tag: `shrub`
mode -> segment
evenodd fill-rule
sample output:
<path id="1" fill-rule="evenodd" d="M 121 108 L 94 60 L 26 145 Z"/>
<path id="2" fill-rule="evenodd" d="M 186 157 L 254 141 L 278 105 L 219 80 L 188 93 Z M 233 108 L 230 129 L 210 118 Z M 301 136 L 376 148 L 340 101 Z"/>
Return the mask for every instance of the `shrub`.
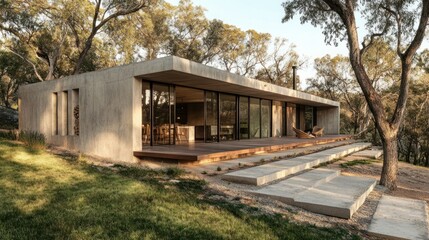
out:
<path id="1" fill-rule="evenodd" d="M 171 178 L 176 178 L 184 174 L 185 172 L 185 170 L 177 167 L 170 167 L 166 169 L 165 170 L 165 174 Z"/>
<path id="2" fill-rule="evenodd" d="M 19 133 L 19 137 L 18 140 L 22 141 L 24 144 L 32 149 L 39 150 L 44 149 L 46 146 L 46 139 L 45 135 L 36 131 L 22 131 Z"/>
<path id="3" fill-rule="evenodd" d="M 0 133 L 0 138 L 3 138 L 11 140 L 18 140 L 18 135 L 19 135 L 17 130 L 11 130 L 5 131 L 7 130 L 1 130 Z"/>

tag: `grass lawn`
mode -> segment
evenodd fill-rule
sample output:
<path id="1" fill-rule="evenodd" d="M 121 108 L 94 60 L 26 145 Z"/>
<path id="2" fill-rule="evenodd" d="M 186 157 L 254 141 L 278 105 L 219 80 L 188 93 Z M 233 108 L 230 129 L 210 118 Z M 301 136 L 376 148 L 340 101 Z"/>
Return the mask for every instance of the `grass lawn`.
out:
<path id="1" fill-rule="evenodd" d="M 210 200 L 206 196 L 211 193 L 202 181 L 181 179 L 176 170 L 160 171 L 121 167 L 114 170 L 89 165 L 70 157 L 66 158 L 50 154 L 45 151 L 35 152 L 16 142 L 0 139 L 0 239 L 154 239 L 358 239 L 342 228 L 322 228 L 290 222 L 285 216 L 263 213 L 259 210 L 240 204 Z M 177 183 L 168 181 L 169 176 L 181 180 Z"/>

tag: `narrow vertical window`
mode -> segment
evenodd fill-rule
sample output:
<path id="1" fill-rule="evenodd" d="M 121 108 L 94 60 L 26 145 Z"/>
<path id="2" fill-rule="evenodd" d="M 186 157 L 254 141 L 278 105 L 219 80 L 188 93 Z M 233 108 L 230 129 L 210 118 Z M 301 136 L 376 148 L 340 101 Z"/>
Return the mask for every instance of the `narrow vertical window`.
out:
<path id="1" fill-rule="evenodd" d="M 74 135 L 79 136 L 80 131 L 79 126 L 79 89 L 73 89 L 72 92 L 72 111 L 73 119 L 71 122 L 71 135 Z"/>
<path id="2" fill-rule="evenodd" d="M 58 135 L 58 100 L 58 95 L 57 93 L 53 93 L 52 98 L 52 134 L 54 135 Z"/>
<path id="3" fill-rule="evenodd" d="M 62 130 L 62 135 L 67 135 L 68 133 L 68 93 L 67 91 L 63 91 L 62 96 L 61 110 L 62 116 L 61 128 Z"/>

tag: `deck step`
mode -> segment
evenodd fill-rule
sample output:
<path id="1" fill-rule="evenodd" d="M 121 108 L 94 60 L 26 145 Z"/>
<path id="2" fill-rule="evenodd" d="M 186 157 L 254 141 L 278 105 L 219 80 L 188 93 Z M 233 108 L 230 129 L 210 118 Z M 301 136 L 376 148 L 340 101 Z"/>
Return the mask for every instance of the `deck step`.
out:
<path id="1" fill-rule="evenodd" d="M 429 239 L 428 209 L 425 201 L 383 195 L 380 200 L 368 230 L 370 234 L 386 239 L 408 239 L 425 240 Z"/>
<path id="2" fill-rule="evenodd" d="M 262 165 L 241 170 L 228 173 L 222 176 L 223 179 L 228 181 L 247 184 L 255 185 L 259 186 L 264 184 L 284 178 L 288 175 L 297 173 L 309 169 L 322 163 L 328 162 L 345 156 L 360 150 L 370 147 L 371 143 L 355 143 L 352 144 L 334 148 L 303 156 L 285 160 L 278 161 Z"/>
<path id="3" fill-rule="evenodd" d="M 316 213 L 349 219 L 359 208 L 364 202 L 366 198 L 373 189 L 376 184 L 376 180 L 359 177 L 341 176 L 339 171 L 324 169 L 316 169 L 269 186 L 266 186 L 258 190 L 251 192 L 259 195 L 266 196 Z"/>

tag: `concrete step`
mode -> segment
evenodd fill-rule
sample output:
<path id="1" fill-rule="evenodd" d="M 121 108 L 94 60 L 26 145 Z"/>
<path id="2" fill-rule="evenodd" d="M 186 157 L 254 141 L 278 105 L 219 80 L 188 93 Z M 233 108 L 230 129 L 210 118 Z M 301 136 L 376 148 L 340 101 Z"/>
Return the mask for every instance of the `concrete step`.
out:
<path id="1" fill-rule="evenodd" d="M 359 177 L 345 176 L 338 176 L 330 181 L 300 193 L 294 200 L 294 205 L 316 213 L 348 219 L 355 213 L 364 202 L 366 198 L 373 190 L 376 184 L 376 180 Z"/>
<path id="2" fill-rule="evenodd" d="M 326 150 L 303 156 L 285 160 L 278 161 L 262 165 L 241 170 L 228 173 L 222 176 L 223 179 L 228 181 L 247 184 L 255 185 L 259 186 L 264 184 L 284 178 L 288 175 L 297 173 L 309 169 L 322 163 L 328 162 L 345 156 L 360 150 L 370 147 L 371 143 L 356 143 L 347 145 Z"/>
<path id="3" fill-rule="evenodd" d="M 428 240 L 429 238 L 428 209 L 425 201 L 383 195 L 378 204 L 377 208 L 370 225 L 368 232 L 373 235 L 386 239 L 405 239 Z"/>
<path id="4" fill-rule="evenodd" d="M 349 219 L 359 208 L 364 202 L 366 198 L 373 189 L 376 184 L 375 180 L 360 177 L 340 176 L 339 171 L 324 169 L 316 169 L 280 182 L 251 192 L 259 195 L 266 196 L 316 213 Z"/>
<path id="5" fill-rule="evenodd" d="M 288 179 L 275 184 L 266 186 L 258 190 L 251 192 L 259 195 L 264 196 L 268 196 L 272 198 L 292 205 L 294 202 L 294 198 L 298 196 L 298 194 L 311 188 L 327 182 L 340 175 L 340 170 L 334 170 L 318 168 Z"/>
<path id="6" fill-rule="evenodd" d="M 369 150 L 365 150 L 354 153 L 351 155 L 354 156 L 368 158 L 375 159 L 379 159 L 383 154 L 383 150 L 377 149 L 367 149 Z"/>

